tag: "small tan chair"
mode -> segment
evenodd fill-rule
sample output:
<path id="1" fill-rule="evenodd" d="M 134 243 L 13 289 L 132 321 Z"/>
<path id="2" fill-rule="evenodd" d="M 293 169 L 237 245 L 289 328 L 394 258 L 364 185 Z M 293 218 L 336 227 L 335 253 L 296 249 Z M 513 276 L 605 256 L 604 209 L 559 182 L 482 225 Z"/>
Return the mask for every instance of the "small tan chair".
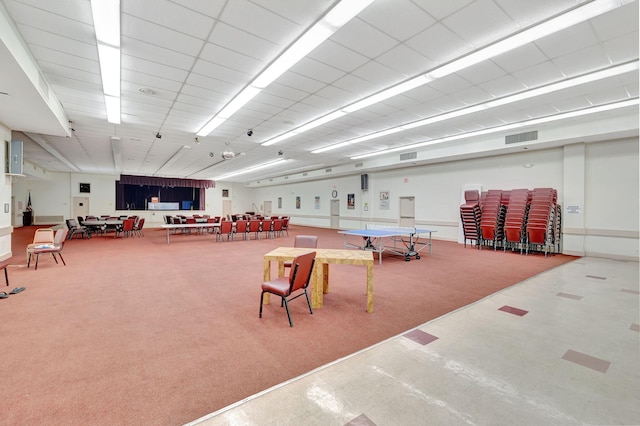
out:
<path id="1" fill-rule="evenodd" d="M 299 248 L 317 248 L 317 244 L 318 238 L 317 236 L 305 235 L 296 235 L 294 242 L 294 247 Z M 292 262 L 284 262 L 284 268 L 292 268 Z"/>

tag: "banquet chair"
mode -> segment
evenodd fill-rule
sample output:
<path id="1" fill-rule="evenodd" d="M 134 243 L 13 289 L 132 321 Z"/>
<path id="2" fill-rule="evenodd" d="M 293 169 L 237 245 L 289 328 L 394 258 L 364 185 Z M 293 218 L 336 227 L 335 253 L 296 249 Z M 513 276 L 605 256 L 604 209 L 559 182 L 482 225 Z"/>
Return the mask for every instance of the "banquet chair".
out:
<path id="1" fill-rule="evenodd" d="M 267 238 L 271 238 L 272 236 L 272 225 L 273 221 L 270 219 L 263 219 L 262 221 L 261 228 Z"/>
<path id="2" fill-rule="evenodd" d="M 222 240 L 222 238 L 225 234 L 227 236 L 227 240 L 233 239 L 234 238 L 233 231 L 233 222 L 226 220 L 222 221 L 221 220 L 220 227 L 216 229 L 218 229 L 218 234 L 217 232 L 216 237 L 218 241 Z"/>
<path id="3" fill-rule="evenodd" d="M 296 235 L 294 242 L 294 248 L 317 248 L 317 244 L 318 238 L 317 236 L 307 235 Z M 292 267 L 292 262 L 284 262 L 284 268 L 288 268 Z"/>
<path id="4" fill-rule="evenodd" d="M 133 233 L 135 235 L 139 235 L 137 236 L 142 237 L 144 236 L 143 232 L 142 232 L 145 220 L 145 218 L 139 218 L 136 224 L 134 224 Z"/>
<path id="5" fill-rule="evenodd" d="M 75 219 L 68 219 L 64 222 L 66 222 L 68 229 L 68 238 L 71 239 L 76 235 L 78 235 L 82 238 L 86 237 L 90 239 L 91 235 L 86 227 L 79 225 Z"/>
<path id="6" fill-rule="evenodd" d="M 249 228 L 247 232 L 250 233 L 254 233 L 255 239 L 259 239 L 261 234 L 261 221 L 256 219 L 253 219 L 249 221 Z"/>
<path id="7" fill-rule="evenodd" d="M 283 220 L 281 219 L 275 219 L 273 220 L 272 231 L 272 235 L 274 238 L 277 237 L 281 237 L 282 235 L 283 230 L 282 226 L 283 224 Z"/>
<path id="8" fill-rule="evenodd" d="M 48 243 L 30 244 L 27 249 L 28 253 L 27 259 L 28 261 L 27 266 L 29 269 L 31 258 L 35 255 L 36 260 L 35 263 L 35 270 L 37 270 L 38 266 L 39 255 L 45 253 L 50 253 L 53 257 L 57 265 L 58 263 L 56 256 L 57 253 L 65 266 L 67 266 L 61 253 L 69 231 L 68 229 L 60 228 L 56 232 L 52 243 Z"/>
<path id="9" fill-rule="evenodd" d="M 241 219 L 236 222 L 235 235 L 241 235 L 244 240 L 248 239 L 247 238 L 248 230 L 248 221 Z"/>
<path id="10" fill-rule="evenodd" d="M 282 226 L 282 231 L 285 232 L 286 232 L 287 236 L 289 235 L 288 232 L 289 222 L 290 218 L 287 216 L 282 216 L 283 223 Z"/>
<path id="11" fill-rule="evenodd" d="M 292 262 L 295 266 L 291 269 L 288 277 L 279 277 L 270 281 L 263 282 L 260 300 L 260 306 L 259 317 L 262 318 L 263 300 L 265 293 L 273 294 L 281 297 L 281 306 L 284 305 L 286 309 L 290 326 L 293 327 L 291 316 L 289 309 L 289 302 L 303 295 L 306 297 L 307 303 L 311 314 L 313 314 L 309 295 L 307 291 L 311 278 L 316 255 L 316 251 L 300 255 L 294 258 Z M 290 298 L 296 291 L 298 294 Z"/>
<path id="12" fill-rule="evenodd" d="M 30 251 L 33 247 L 37 245 L 48 244 L 53 244 L 55 236 L 54 234 L 54 230 L 50 228 L 40 228 L 36 229 L 32 243 L 27 245 L 26 252 L 27 258 L 29 261 Z"/>

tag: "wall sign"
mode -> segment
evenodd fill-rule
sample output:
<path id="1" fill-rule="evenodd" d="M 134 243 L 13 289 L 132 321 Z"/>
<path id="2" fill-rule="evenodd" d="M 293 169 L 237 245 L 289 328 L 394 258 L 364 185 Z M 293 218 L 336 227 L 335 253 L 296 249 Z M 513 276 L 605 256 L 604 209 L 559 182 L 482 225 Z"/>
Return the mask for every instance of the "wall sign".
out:
<path id="1" fill-rule="evenodd" d="M 90 183 L 79 183 L 79 192 L 82 193 L 90 193 Z"/>

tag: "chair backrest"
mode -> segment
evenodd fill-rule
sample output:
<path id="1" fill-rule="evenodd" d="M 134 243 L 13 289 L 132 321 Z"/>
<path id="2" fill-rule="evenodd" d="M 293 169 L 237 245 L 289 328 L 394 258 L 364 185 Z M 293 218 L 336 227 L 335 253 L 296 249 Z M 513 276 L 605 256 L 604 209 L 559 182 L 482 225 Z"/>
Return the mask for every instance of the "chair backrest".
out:
<path id="1" fill-rule="evenodd" d="M 140 218 L 138 221 L 136 228 L 137 230 L 141 230 L 143 228 L 145 220 L 145 218 Z"/>
<path id="2" fill-rule="evenodd" d="M 272 222 L 274 222 L 270 219 L 263 219 L 262 222 L 262 230 L 266 232 L 271 230 Z"/>
<path id="3" fill-rule="evenodd" d="M 57 230 L 56 230 L 54 238 L 54 244 L 62 246 L 67 237 L 69 230 L 65 228 L 61 228 Z"/>
<path id="4" fill-rule="evenodd" d="M 78 227 L 78 224 L 75 219 L 67 219 L 66 222 L 69 229 L 73 229 Z"/>
<path id="5" fill-rule="evenodd" d="M 54 241 L 54 230 L 49 228 L 39 228 L 41 229 L 36 229 L 34 236 L 33 243 L 53 243 Z"/>
<path id="6" fill-rule="evenodd" d="M 135 220 L 133 219 L 124 219 L 123 222 L 123 231 L 132 231 Z"/>
<path id="7" fill-rule="evenodd" d="M 282 220 L 283 220 L 283 229 L 287 229 L 289 222 L 289 217 L 284 216 Z"/>
<path id="8" fill-rule="evenodd" d="M 258 220 L 250 220 L 249 223 L 249 232 L 258 232 L 260 227 L 260 221 Z"/>
<path id="9" fill-rule="evenodd" d="M 81 216 L 77 216 L 78 223 L 81 225 L 83 225 L 84 221 L 84 220 Z"/>
<path id="10" fill-rule="evenodd" d="M 297 290 L 308 287 L 310 281 L 314 263 L 315 262 L 316 252 L 311 252 L 297 256 L 292 262 L 293 267 L 291 269 L 289 277 L 290 285 L 290 289 L 289 294 L 290 294 Z"/>
<path id="11" fill-rule="evenodd" d="M 233 222 L 229 221 L 222 221 L 221 224 L 220 228 L 220 232 L 224 234 L 231 233 L 233 224 Z"/>
<path id="12" fill-rule="evenodd" d="M 247 226 L 248 222 L 245 220 L 238 220 L 236 223 L 236 232 L 238 233 L 242 233 L 247 231 Z"/>
<path id="13" fill-rule="evenodd" d="M 296 235 L 294 242 L 294 247 L 307 248 L 317 248 L 317 244 L 318 238 L 317 236 L 305 235 Z"/>

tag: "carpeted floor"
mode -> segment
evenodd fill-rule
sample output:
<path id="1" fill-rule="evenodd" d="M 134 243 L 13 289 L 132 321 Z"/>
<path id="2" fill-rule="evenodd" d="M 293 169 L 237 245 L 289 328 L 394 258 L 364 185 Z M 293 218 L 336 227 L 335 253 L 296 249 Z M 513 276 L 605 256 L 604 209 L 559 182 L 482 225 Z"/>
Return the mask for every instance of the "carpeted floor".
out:
<path id="1" fill-rule="evenodd" d="M 145 228 L 145 237 L 122 239 L 111 236 L 66 242 L 63 253 L 68 266 L 56 265 L 51 257 L 42 257 L 37 271 L 26 268 L 25 247 L 31 240 L 36 227 L 17 228 L 13 234 L 9 289 L 26 286 L 26 290 L 0 301 L 0 357 L 5 371 L 0 376 L 1 425 L 36 424 L 92 425 L 137 424 L 170 425 L 183 424 L 295 376 L 407 330 L 541 272 L 574 259 L 568 256 L 522 255 L 476 249 L 449 242 L 435 241 L 432 257 L 425 253 L 420 260 L 404 261 L 401 257 L 385 256 L 382 265 L 374 266 L 375 312 L 366 314 L 365 267 L 331 264 L 331 292 L 324 297 L 324 307 L 310 315 L 302 298 L 291 304 L 294 327 L 290 328 L 284 311 L 277 302 L 265 307 L 262 320 L 258 316 L 263 254 L 278 246 L 292 246 L 295 234 L 318 234 L 320 248 L 343 248 L 343 237 L 334 230 L 292 226 L 288 236 L 271 240 L 218 242 L 210 235 L 175 235 L 167 246 L 163 230 Z"/>

